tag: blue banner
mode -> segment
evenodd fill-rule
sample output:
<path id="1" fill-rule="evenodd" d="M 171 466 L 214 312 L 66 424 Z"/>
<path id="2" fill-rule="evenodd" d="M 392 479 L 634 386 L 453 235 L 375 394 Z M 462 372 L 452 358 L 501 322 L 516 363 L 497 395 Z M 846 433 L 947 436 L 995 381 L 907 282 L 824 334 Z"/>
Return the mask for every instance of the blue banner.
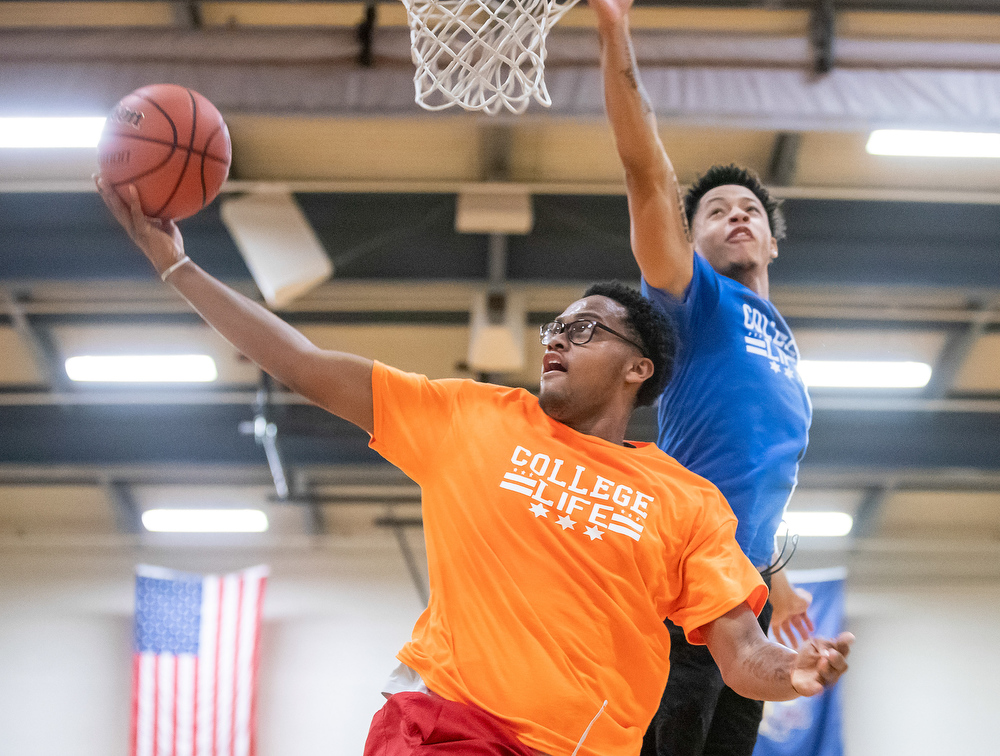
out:
<path id="1" fill-rule="evenodd" d="M 843 756 L 841 691 L 839 683 L 817 696 L 809 698 L 802 697 L 786 702 L 766 702 L 754 756 Z M 788 576 L 793 585 L 804 588 L 814 597 L 808 614 L 815 624 L 815 636 L 834 638 L 844 629 L 844 589 L 846 570 L 838 568 L 830 570 L 790 571 Z"/>

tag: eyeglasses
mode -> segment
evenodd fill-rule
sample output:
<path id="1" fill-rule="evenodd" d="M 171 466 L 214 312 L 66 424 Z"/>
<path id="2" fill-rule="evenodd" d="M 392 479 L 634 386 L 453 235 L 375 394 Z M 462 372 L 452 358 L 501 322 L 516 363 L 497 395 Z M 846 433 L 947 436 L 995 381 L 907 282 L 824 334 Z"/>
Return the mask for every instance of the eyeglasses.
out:
<path id="1" fill-rule="evenodd" d="M 543 345 L 548 346 L 554 336 L 565 332 L 569 341 L 576 345 L 583 345 L 588 343 L 592 340 L 595 330 L 600 329 L 606 331 L 639 349 L 643 356 L 648 357 L 647 350 L 641 345 L 635 341 L 595 320 L 580 319 L 569 323 L 558 321 L 553 321 L 540 326 L 540 340 Z"/>

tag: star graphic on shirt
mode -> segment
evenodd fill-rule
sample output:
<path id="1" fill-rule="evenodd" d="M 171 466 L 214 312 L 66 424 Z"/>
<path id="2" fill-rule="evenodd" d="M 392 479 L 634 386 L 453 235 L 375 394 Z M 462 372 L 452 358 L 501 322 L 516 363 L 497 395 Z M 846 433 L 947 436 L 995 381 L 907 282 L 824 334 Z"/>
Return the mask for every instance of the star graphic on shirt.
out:
<path id="1" fill-rule="evenodd" d="M 563 530 L 568 529 L 574 529 L 575 521 L 571 519 L 568 515 L 564 515 L 557 519 L 557 523 L 561 526 Z"/>
<path id="2" fill-rule="evenodd" d="M 602 540 L 602 534 L 600 530 L 595 526 L 591 526 L 586 529 L 585 534 L 592 540 Z"/>
<path id="3" fill-rule="evenodd" d="M 790 378 L 790 379 L 794 378 L 795 372 L 791 367 L 786 367 L 784 371 L 786 377 Z"/>
<path id="4" fill-rule="evenodd" d="M 547 517 L 547 511 L 541 503 L 536 503 L 529 509 L 534 513 L 535 517 Z"/>
<path id="5" fill-rule="evenodd" d="M 770 367 L 775 373 L 781 372 L 781 368 L 777 362 L 771 362 Z"/>

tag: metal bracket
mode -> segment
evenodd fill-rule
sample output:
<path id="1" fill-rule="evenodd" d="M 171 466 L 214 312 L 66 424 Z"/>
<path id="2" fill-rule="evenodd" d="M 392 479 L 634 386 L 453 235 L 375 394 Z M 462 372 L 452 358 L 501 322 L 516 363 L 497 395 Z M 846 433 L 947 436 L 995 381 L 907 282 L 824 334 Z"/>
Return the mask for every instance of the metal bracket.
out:
<path id="1" fill-rule="evenodd" d="M 253 421 L 240 423 L 239 430 L 245 435 L 253 435 L 257 444 L 263 447 L 277 495 L 280 500 L 285 501 L 289 498 L 290 492 L 284 461 L 279 446 L 277 425 L 268 418 L 270 406 L 270 398 L 273 386 L 272 380 L 268 374 L 262 372 L 260 386 L 257 392 L 254 408 L 255 415 Z"/>

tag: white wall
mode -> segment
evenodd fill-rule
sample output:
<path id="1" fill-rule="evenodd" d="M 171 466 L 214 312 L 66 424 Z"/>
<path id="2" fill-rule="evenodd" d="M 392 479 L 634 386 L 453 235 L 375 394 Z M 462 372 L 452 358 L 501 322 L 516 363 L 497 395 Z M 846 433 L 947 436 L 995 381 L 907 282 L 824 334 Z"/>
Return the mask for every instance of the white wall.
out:
<path id="1" fill-rule="evenodd" d="M 126 756 L 128 743 L 134 564 L 142 562 L 203 572 L 227 571 L 266 562 L 272 567 L 263 614 L 258 720 L 260 756 L 334 756 L 361 753 L 371 717 L 384 701 L 379 692 L 421 608 L 394 541 L 376 538 L 339 545 L 329 541 L 321 548 L 276 549 L 265 552 L 224 549 L 205 554 L 189 548 L 177 550 L 128 548 L 112 543 L 103 548 L 0 548 L 0 756 Z"/>
<path id="2" fill-rule="evenodd" d="M 857 636 L 844 691 L 846 756 L 941 756 L 974 756 L 999 753 L 994 721 L 1000 708 L 1000 679 L 995 672 L 1000 666 L 1000 586 L 995 583 L 952 586 L 923 586 L 892 591 L 876 590 L 848 594 L 849 627 Z"/>
<path id="3" fill-rule="evenodd" d="M 127 754 L 133 566 L 137 561 L 205 572 L 230 570 L 267 561 L 273 568 L 264 610 L 259 711 L 260 756 L 359 756 L 372 713 L 381 705 L 379 687 L 394 664 L 394 654 L 405 640 L 421 607 L 394 542 L 387 536 L 339 543 L 334 540 L 265 550 L 140 548 L 118 539 L 101 547 L 0 545 L 0 756 L 123 756 Z M 1000 708 L 1000 683 L 994 672 L 1000 665 L 1000 584 L 930 587 L 851 589 L 848 599 L 849 625 L 858 637 L 845 685 L 845 733 L 847 756 L 929 756 L 996 753 L 991 719 Z"/>

